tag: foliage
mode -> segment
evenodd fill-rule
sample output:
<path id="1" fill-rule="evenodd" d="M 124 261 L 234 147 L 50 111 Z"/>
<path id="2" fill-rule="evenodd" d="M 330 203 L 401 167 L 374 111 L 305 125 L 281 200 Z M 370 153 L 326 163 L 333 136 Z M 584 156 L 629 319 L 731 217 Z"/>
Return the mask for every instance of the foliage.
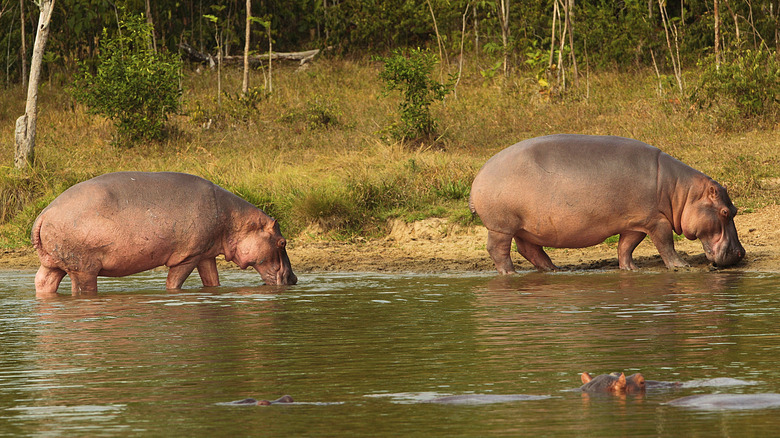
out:
<path id="1" fill-rule="evenodd" d="M 780 96 L 780 62 L 774 54 L 765 49 L 728 50 L 723 52 L 723 60 L 718 67 L 713 55 L 707 57 L 698 64 L 702 69 L 701 77 L 691 97 L 693 101 L 703 108 L 712 108 L 720 116 L 729 119 L 733 117 L 746 118 L 765 118 L 773 121 L 778 116 L 778 96 Z"/>
<path id="2" fill-rule="evenodd" d="M 121 33 L 109 38 L 105 32 L 100 47 L 99 63 L 94 74 L 83 64 L 72 88 L 72 94 L 77 101 L 88 106 L 91 112 L 105 116 L 113 121 L 118 131 L 120 142 L 144 139 L 160 139 L 165 135 L 164 126 L 169 114 L 179 110 L 179 99 L 180 61 L 172 54 L 165 52 L 155 53 L 151 45 L 152 27 L 146 23 L 142 16 L 127 16 L 120 24 Z"/>
<path id="3" fill-rule="evenodd" d="M 384 82 L 385 92 L 397 90 L 401 92 L 402 100 L 399 105 L 399 113 L 403 125 L 395 135 L 399 138 L 410 138 L 414 139 L 433 135 L 436 131 L 436 121 L 430 113 L 430 106 L 436 101 L 442 101 L 452 89 L 453 77 L 447 84 L 443 84 L 431 78 L 431 71 L 437 59 L 435 55 L 426 50 L 412 49 L 406 57 L 403 50 L 395 50 L 391 56 L 378 58 L 386 64 L 378 76 Z"/>

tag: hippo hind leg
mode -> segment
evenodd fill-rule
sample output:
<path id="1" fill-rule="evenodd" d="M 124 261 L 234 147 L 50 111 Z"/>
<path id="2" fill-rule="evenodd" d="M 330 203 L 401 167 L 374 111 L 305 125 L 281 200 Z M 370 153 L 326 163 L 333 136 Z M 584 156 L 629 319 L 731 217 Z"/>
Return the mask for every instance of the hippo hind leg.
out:
<path id="1" fill-rule="evenodd" d="M 516 272 L 513 265 L 510 254 L 511 252 L 511 243 L 513 236 L 508 234 L 493 231 L 489 229 L 487 241 L 487 250 L 493 261 L 499 274 L 511 274 Z"/>
<path id="2" fill-rule="evenodd" d="M 42 265 L 37 272 L 35 280 L 36 297 L 41 298 L 56 296 L 59 285 L 66 274 L 66 272 L 58 268 L 50 268 Z"/>
<path id="3" fill-rule="evenodd" d="M 550 258 L 540 245 L 532 244 L 520 238 L 515 237 L 515 241 L 517 246 L 518 252 L 532 264 L 537 269 L 543 271 L 554 271 L 559 270 L 557 266 L 553 264 Z"/>
<path id="4" fill-rule="evenodd" d="M 97 293 L 97 273 L 78 271 L 80 272 L 68 272 L 71 282 L 72 296 L 82 295 L 93 295 Z"/>
<path id="5" fill-rule="evenodd" d="M 632 254 L 635 249 L 642 241 L 646 236 L 646 234 L 642 232 L 632 231 L 628 231 L 621 234 L 620 235 L 618 243 L 618 254 L 619 268 L 626 270 L 636 270 L 637 268 L 632 258 Z"/>

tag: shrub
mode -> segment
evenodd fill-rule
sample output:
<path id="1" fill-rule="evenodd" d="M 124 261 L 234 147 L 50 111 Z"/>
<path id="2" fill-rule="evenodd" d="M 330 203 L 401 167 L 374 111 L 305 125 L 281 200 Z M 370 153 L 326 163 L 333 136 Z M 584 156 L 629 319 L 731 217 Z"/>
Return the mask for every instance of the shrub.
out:
<path id="1" fill-rule="evenodd" d="M 104 115 L 113 121 L 118 131 L 120 143 L 126 140 L 135 141 L 141 139 L 160 139 L 164 137 L 164 128 L 168 114 L 179 111 L 179 99 L 180 61 L 173 53 L 155 53 L 151 47 L 152 26 L 145 22 L 142 16 L 128 16 L 120 23 L 117 35 L 110 37 L 104 28 L 97 68 L 94 76 L 82 62 L 71 92 L 77 101 L 86 105 L 92 113 Z"/>
<path id="2" fill-rule="evenodd" d="M 403 125 L 398 132 L 393 133 L 399 138 L 410 138 L 414 139 L 434 135 L 436 131 L 436 122 L 430 113 L 430 105 L 436 101 L 441 101 L 452 89 L 452 78 L 445 85 L 431 78 L 430 73 L 436 61 L 436 56 L 426 50 L 414 49 L 410 51 L 408 57 L 403 55 L 403 51 L 396 49 L 391 57 L 378 58 L 385 63 L 384 68 L 379 75 L 380 79 L 384 82 L 386 93 L 396 90 L 401 92 L 402 100 L 399 106 L 400 117 Z"/>
<path id="3" fill-rule="evenodd" d="M 690 98 L 701 107 L 715 109 L 719 117 L 724 117 L 727 121 L 733 117 L 749 118 L 762 117 L 772 120 L 777 114 L 777 97 L 780 93 L 780 64 L 774 54 L 765 49 L 753 50 L 733 50 L 724 51 L 722 63 L 717 68 L 713 54 L 698 64 L 704 68 L 699 82 Z"/>

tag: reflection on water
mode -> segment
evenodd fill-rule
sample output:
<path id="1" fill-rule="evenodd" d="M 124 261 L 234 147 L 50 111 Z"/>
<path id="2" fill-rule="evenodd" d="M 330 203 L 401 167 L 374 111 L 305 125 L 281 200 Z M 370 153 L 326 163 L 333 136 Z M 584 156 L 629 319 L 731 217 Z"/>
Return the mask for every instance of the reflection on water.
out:
<path id="1" fill-rule="evenodd" d="M 263 431 L 263 435 L 332 435 L 351 433 L 395 436 L 408 433 L 447 436 L 501 435 L 676 436 L 694 431 L 704 437 L 774 430 L 776 410 L 764 409 L 703 414 L 665 404 L 673 399 L 696 394 L 756 394 L 780 392 L 780 332 L 780 275 L 731 272 L 691 273 L 532 273 L 509 277 L 468 274 L 429 275 L 315 274 L 301 276 L 298 286 L 271 289 L 243 271 L 223 273 L 223 288 L 202 288 L 190 281 L 180 293 L 163 291 L 165 272 L 150 272 L 122 279 L 101 279 L 97 298 L 35 301 L 32 286 L 34 272 L 0 272 L 0 435 L 159 435 L 175 430 L 177 435 L 208 436 Z M 640 372 L 648 379 L 683 383 L 677 388 L 649 391 L 644 396 L 594 397 L 577 392 L 581 371 L 599 374 L 613 371 Z M 250 398 L 274 400 L 287 393 L 297 401 L 289 406 L 234 408 L 226 402 Z"/>

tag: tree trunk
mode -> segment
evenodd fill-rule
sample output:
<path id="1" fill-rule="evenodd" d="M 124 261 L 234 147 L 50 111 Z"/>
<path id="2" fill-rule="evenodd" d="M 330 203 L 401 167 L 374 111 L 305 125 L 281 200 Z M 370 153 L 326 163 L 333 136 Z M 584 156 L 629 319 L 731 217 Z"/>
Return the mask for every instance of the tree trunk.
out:
<path id="1" fill-rule="evenodd" d="M 26 50 L 27 52 L 26 44 L 25 25 L 24 0 L 20 0 L 20 7 L 21 39 L 21 51 L 20 55 L 21 59 L 21 80 L 23 88 L 26 84 L 27 78 L 27 69 Z"/>
<path id="2" fill-rule="evenodd" d="M 242 91 L 243 94 L 246 95 L 248 91 L 249 71 L 249 62 L 250 40 L 251 7 L 251 0 L 246 0 L 246 12 L 245 35 L 244 60 L 243 59 L 244 68 L 243 72 Z"/>
<path id="3" fill-rule="evenodd" d="M 19 117 L 16 122 L 15 135 L 15 152 L 14 163 L 16 168 L 23 168 L 33 164 L 37 114 L 37 104 L 38 88 L 41 74 L 42 60 L 49 31 L 49 24 L 54 6 L 55 0 L 41 0 L 40 7 L 40 16 L 35 40 L 30 68 L 30 76 L 28 84 L 28 91 L 25 114 Z"/>
<path id="4" fill-rule="evenodd" d="M 570 54 L 572 66 L 572 71 L 574 82 L 575 87 L 579 87 L 578 80 L 578 71 L 575 53 L 573 36 L 574 32 L 573 25 L 573 16 L 574 0 L 568 0 L 568 3 L 566 7 L 566 16 L 567 26 L 569 30 L 569 36 Z"/>
<path id="5" fill-rule="evenodd" d="M 154 25 L 152 17 L 151 7 L 150 0 L 146 0 L 146 15 L 147 23 L 151 26 L 152 30 L 152 41 L 150 41 L 150 50 L 157 54 L 156 39 L 156 34 L 154 30 Z"/>
<path id="6" fill-rule="evenodd" d="M 720 55 L 720 31 L 719 27 L 720 21 L 718 0 L 713 0 L 714 2 L 714 49 L 716 65 L 716 69 L 719 70 L 721 53 Z"/>
<path id="7" fill-rule="evenodd" d="M 499 5 L 500 9 L 499 12 L 499 16 L 502 32 L 503 54 L 503 72 L 505 77 L 508 75 L 508 57 L 509 53 L 508 49 L 509 37 L 509 0 L 500 0 Z"/>

